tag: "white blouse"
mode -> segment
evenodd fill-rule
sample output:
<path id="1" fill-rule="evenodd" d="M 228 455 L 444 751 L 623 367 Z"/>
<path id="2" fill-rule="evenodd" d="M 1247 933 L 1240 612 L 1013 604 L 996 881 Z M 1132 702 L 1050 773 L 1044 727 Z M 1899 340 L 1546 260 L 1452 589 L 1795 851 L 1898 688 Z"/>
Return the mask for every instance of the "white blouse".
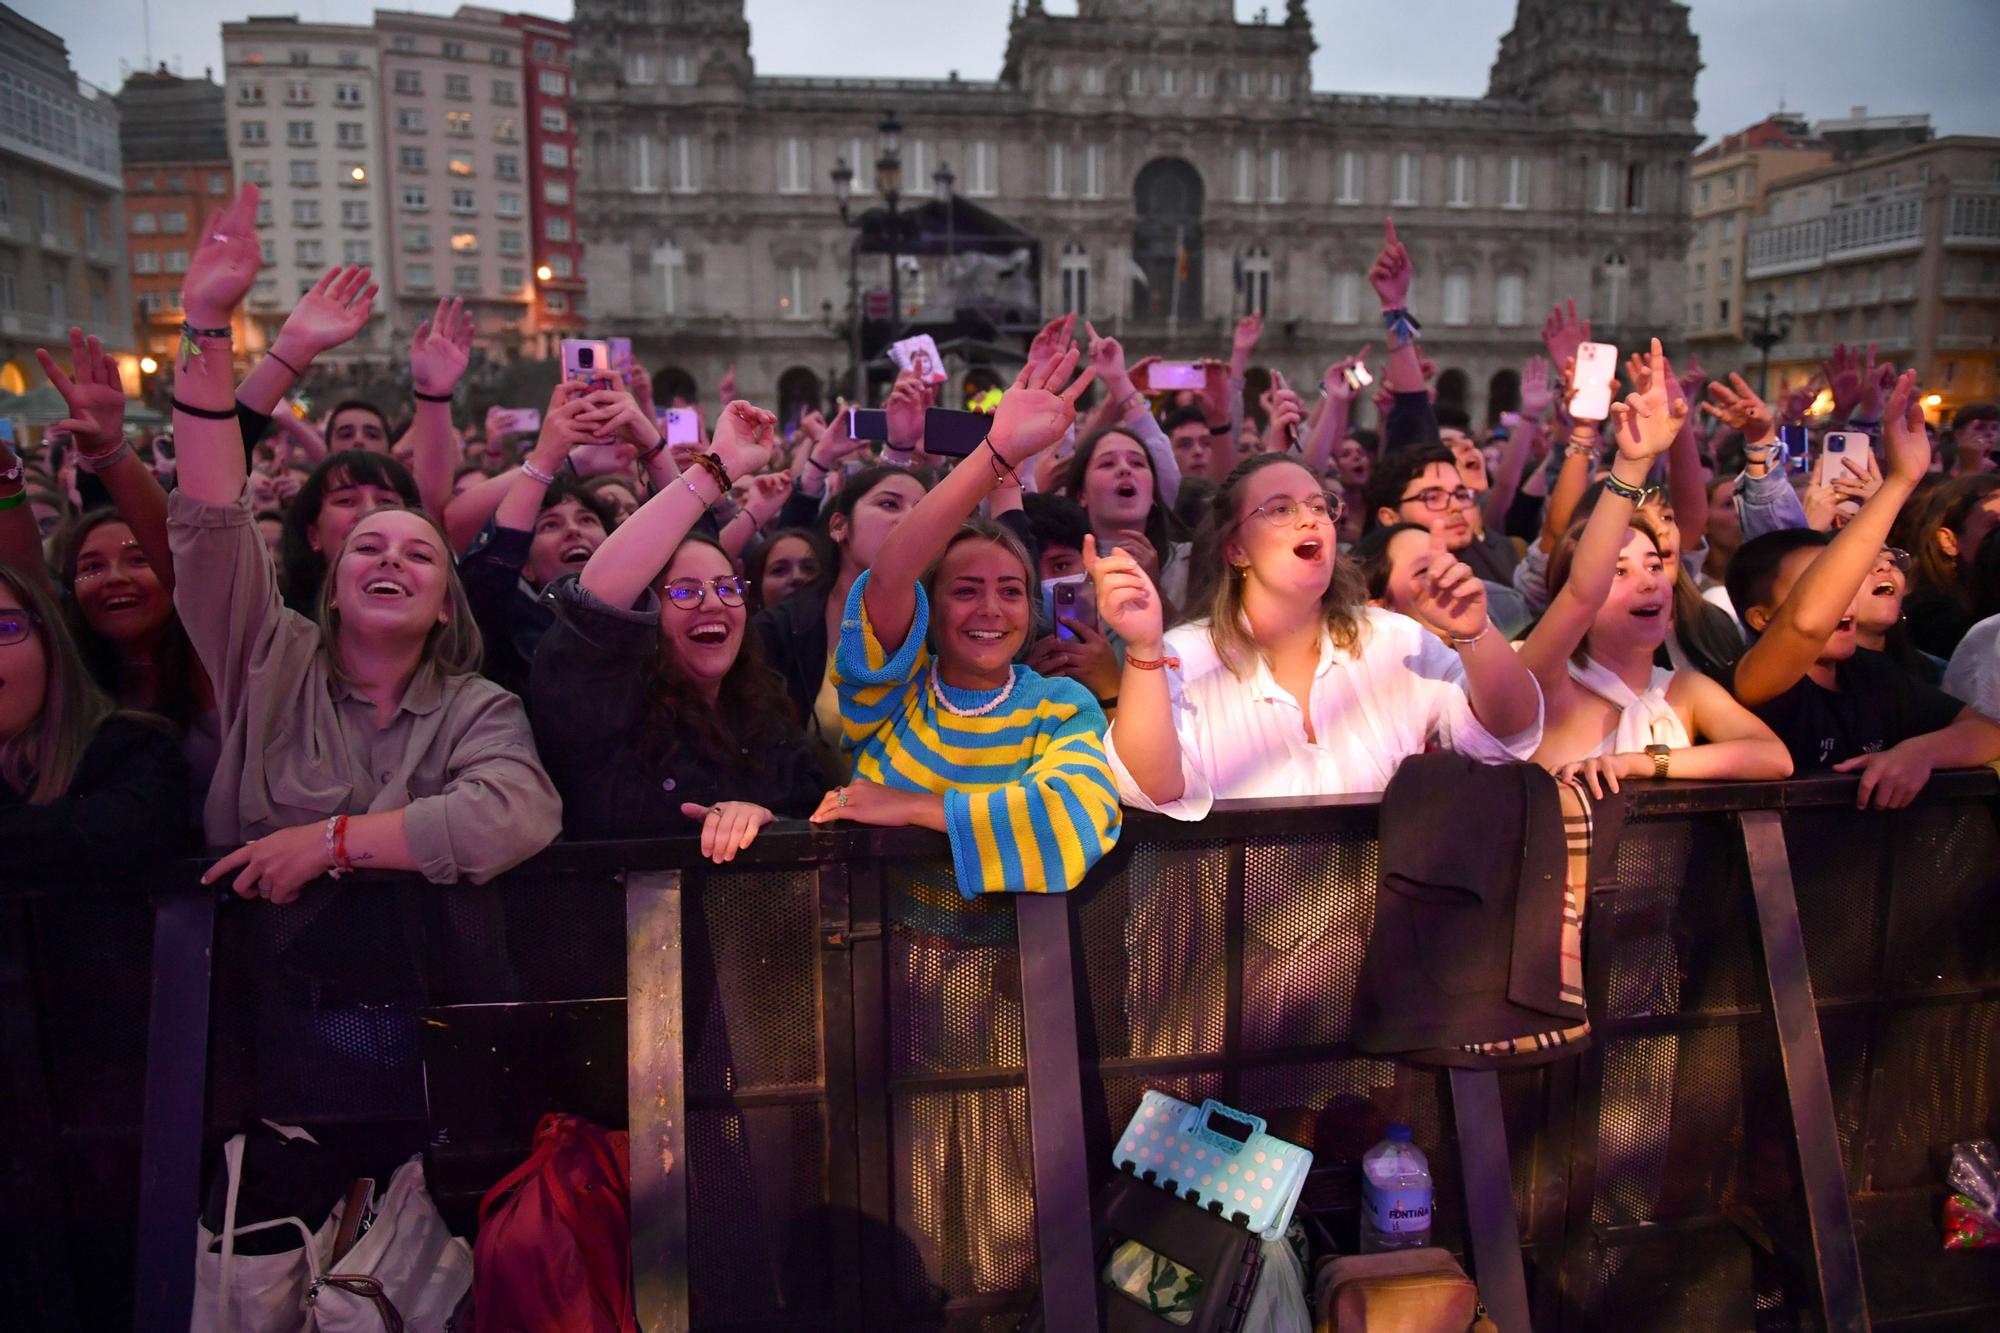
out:
<path id="1" fill-rule="evenodd" d="M 1182 768 L 1183 794 L 1175 802 L 1155 803 L 1142 792 L 1117 754 L 1115 727 L 1105 746 L 1123 803 L 1190 821 L 1205 818 L 1216 798 L 1261 798 L 1380 793 L 1402 759 L 1436 746 L 1494 763 L 1529 759 L 1540 744 L 1543 723 L 1539 697 L 1535 723 L 1515 735 L 1497 739 L 1474 718 L 1458 654 L 1403 614 L 1366 607 L 1364 640 L 1357 654 L 1341 653 L 1325 635 L 1308 703 L 1315 740 L 1308 742 L 1299 704 L 1277 683 L 1260 654 L 1249 677 L 1240 678 L 1223 666 L 1204 622 L 1182 625 L 1166 635 L 1167 653 L 1181 659 L 1182 670 L 1168 672 Z"/>

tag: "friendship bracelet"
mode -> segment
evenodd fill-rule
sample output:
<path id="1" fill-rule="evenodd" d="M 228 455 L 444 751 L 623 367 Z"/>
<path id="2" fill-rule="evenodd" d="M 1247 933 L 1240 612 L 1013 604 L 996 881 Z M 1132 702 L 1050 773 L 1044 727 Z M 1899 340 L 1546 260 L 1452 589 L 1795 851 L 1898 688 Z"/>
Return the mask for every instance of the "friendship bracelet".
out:
<path id="1" fill-rule="evenodd" d="M 643 466 L 649 466 L 652 460 L 667 447 L 663 435 L 656 444 L 636 457 L 634 461 Z"/>
<path id="2" fill-rule="evenodd" d="M 1614 473 L 1606 473 L 1604 485 L 1608 492 L 1637 504 L 1643 502 L 1647 493 L 1644 488 L 1633 486 L 1616 477 Z"/>
<path id="3" fill-rule="evenodd" d="M 25 489 L 9 496 L 0 497 L 0 512 L 4 512 L 18 508 L 27 502 L 28 496 Z"/>
<path id="4" fill-rule="evenodd" d="M 993 446 L 990 437 L 982 440 L 989 450 L 989 463 L 993 470 L 996 484 L 1005 484 L 1010 482 L 1018 487 L 1022 483 L 1015 468 L 1000 455 L 997 447 Z"/>
<path id="5" fill-rule="evenodd" d="M 449 404 L 453 401 L 453 394 L 447 393 L 442 395 L 430 394 L 418 389 L 413 389 L 413 396 L 420 401 Z"/>
<path id="6" fill-rule="evenodd" d="M 715 481 L 720 494 L 727 495 L 731 489 L 732 481 L 719 455 L 713 452 L 696 452 L 691 455 L 691 461 L 697 464 L 707 471 Z"/>
<path id="7" fill-rule="evenodd" d="M 266 355 L 271 359 L 276 360 L 293 374 L 295 378 L 302 378 L 304 373 L 273 349 L 267 351 Z"/>
<path id="8" fill-rule="evenodd" d="M 1421 339 L 1421 324 L 1407 308 L 1399 306 L 1384 309 L 1381 313 L 1387 331 L 1401 346 Z"/>
<path id="9" fill-rule="evenodd" d="M 1596 457 L 1597 449 L 1595 442 L 1573 443 L 1565 445 L 1565 457 L 1579 457 L 1583 456 Z"/>
<path id="10" fill-rule="evenodd" d="M 176 396 L 171 396 L 170 403 L 172 410 L 205 420 L 226 421 L 235 420 L 238 414 L 234 408 L 222 411 L 194 407 L 185 403 Z"/>
<path id="11" fill-rule="evenodd" d="M 76 460 L 79 467 L 94 474 L 106 471 L 126 457 L 130 451 L 129 442 L 121 438 L 117 446 L 112 450 L 102 455 L 93 457 L 79 452 Z"/>
<path id="12" fill-rule="evenodd" d="M 232 332 L 227 326 L 217 329 L 198 328 L 183 320 L 181 324 L 177 358 L 179 364 L 184 370 L 191 360 L 204 354 L 197 340 L 232 340 Z"/>
<path id="13" fill-rule="evenodd" d="M 522 474 L 545 486 L 553 485 L 556 480 L 555 474 L 545 472 L 534 465 L 531 458 L 523 460 L 519 466 Z"/>
<path id="14" fill-rule="evenodd" d="M 1463 637 L 1447 634 L 1446 637 L 1454 648 L 1461 649 L 1475 645 L 1486 637 L 1492 628 L 1492 624 L 1489 619 L 1478 633 L 1469 637 Z"/>
<path id="15" fill-rule="evenodd" d="M 1128 654 L 1124 660 L 1125 666 L 1150 671 L 1156 671 L 1169 667 L 1178 671 L 1181 667 L 1181 661 L 1177 656 L 1168 655 L 1152 660 L 1139 658 Z"/>
<path id="16" fill-rule="evenodd" d="M 348 817 L 343 814 L 328 816 L 324 830 L 324 840 L 328 861 L 328 876 L 336 880 L 349 872 L 351 865 L 346 864 L 343 849 L 345 826 Z"/>

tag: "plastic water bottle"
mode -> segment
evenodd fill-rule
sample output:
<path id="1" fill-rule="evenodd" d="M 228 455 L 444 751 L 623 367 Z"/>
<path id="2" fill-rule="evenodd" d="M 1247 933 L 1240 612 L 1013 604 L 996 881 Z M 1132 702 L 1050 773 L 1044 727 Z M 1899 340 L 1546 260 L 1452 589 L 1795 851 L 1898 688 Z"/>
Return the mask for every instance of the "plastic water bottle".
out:
<path id="1" fill-rule="evenodd" d="M 1363 1193 L 1360 1227 L 1360 1250 L 1369 1253 L 1430 1245 L 1433 1188 L 1425 1154 L 1413 1144 L 1409 1125 L 1398 1123 L 1387 1126 L 1387 1137 L 1368 1150 L 1362 1159 Z"/>

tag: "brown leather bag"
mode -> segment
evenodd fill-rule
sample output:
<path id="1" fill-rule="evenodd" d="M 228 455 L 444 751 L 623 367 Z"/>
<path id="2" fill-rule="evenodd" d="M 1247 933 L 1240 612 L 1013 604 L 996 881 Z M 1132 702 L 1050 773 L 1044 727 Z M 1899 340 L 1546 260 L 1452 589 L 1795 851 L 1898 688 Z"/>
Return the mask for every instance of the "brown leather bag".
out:
<path id="1" fill-rule="evenodd" d="M 1316 1274 L 1314 1307 L 1318 1333 L 1498 1333 L 1497 1325 L 1487 1316 L 1476 1287 L 1448 1251 L 1434 1246 L 1373 1254 L 1324 1259 Z"/>

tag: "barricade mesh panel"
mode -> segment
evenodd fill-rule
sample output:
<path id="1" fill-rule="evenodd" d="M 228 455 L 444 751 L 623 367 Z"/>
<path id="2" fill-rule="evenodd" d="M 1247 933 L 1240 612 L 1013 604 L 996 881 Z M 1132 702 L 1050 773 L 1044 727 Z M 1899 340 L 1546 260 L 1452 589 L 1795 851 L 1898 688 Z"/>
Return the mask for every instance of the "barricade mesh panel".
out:
<path id="1" fill-rule="evenodd" d="M 1598 1122 L 1598 1157 L 1591 1220 L 1596 1225 L 1626 1225 L 1715 1214 L 1734 1187 L 1740 1162 L 1743 1117 L 1738 1030 L 1732 1025 L 1604 1042 L 1602 1097 Z"/>
<path id="2" fill-rule="evenodd" d="M 1883 1022 L 1881 1038 L 1874 1048 L 1864 1189 L 1887 1190 L 1938 1185 L 1942 1181 L 1951 1143 L 1958 1139 L 1991 1136 L 2000 1099 L 2000 1000 L 1960 1006 L 1916 1007 L 1894 1013 Z"/>
<path id="3" fill-rule="evenodd" d="M 1879 886 L 1883 860 L 1882 817 L 1859 817 L 1852 809 L 1808 809 L 1788 812 L 1784 819 L 1785 838 L 1809 969 L 1817 998 L 1822 1001 L 1873 993 L 1881 931 Z"/>
<path id="4" fill-rule="evenodd" d="M 1037 1282 L 1031 1159 L 1026 1090 L 1021 1086 L 896 1095 L 893 1151 L 897 1156 L 899 1234 L 895 1259 L 897 1298 L 902 1308 L 928 1309 L 944 1299 L 1021 1291 Z"/>
<path id="5" fill-rule="evenodd" d="M 1342 1041 L 1351 1030 L 1356 977 L 1369 940 L 1380 853 L 1369 828 L 1310 842 L 1269 845 L 1251 844 L 1244 849 L 1243 1044 L 1247 1050 Z"/>
<path id="6" fill-rule="evenodd" d="M 691 1297 L 706 1326 L 732 1320 L 787 1318 L 813 1328 L 812 1314 L 830 1309 L 833 1295 L 826 1262 L 831 1219 L 823 1202 L 824 1134 L 817 1105 L 779 1105 L 731 1111 L 693 1111 L 688 1118 Z"/>
<path id="7" fill-rule="evenodd" d="M 2000 985 L 2000 843 L 2000 824 L 1993 818 L 1968 817 L 1971 807 L 1913 807 L 1895 817 L 1900 825 L 1890 866 L 1893 888 L 1883 983 L 1890 993 L 1938 992 Z"/>
<path id="8" fill-rule="evenodd" d="M 1080 898 L 1081 951 L 1090 989 L 1093 1022 L 1102 1057 L 1156 1057 L 1221 1051 L 1225 1009 L 1224 908 L 1233 843 L 1216 840 L 1174 844 L 1140 843 L 1132 847 L 1124 874 Z"/>
<path id="9" fill-rule="evenodd" d="M 816 1082 L 820 1076 L 816 881 L 810 870 L 745 874 L 712 874 L 685 903 L 683 949 L 687 966 L 688 1076 L 691 1087 L 708 1091 Z"/>
<path id="10" fill-rule="evenodd" d="M 1621 1333 L 1727 1333 L 1754 1328 L 1751 1247 L 1733 1228 L 1717 1227 L 1684 1234 L 1668 1233 L 1640 1244 L 1589 1243 L 1582 1291 L 1571 1294 L 1580 1310 L 1576 1327 L 1586 1329 L 1614 1327 Z"/>

